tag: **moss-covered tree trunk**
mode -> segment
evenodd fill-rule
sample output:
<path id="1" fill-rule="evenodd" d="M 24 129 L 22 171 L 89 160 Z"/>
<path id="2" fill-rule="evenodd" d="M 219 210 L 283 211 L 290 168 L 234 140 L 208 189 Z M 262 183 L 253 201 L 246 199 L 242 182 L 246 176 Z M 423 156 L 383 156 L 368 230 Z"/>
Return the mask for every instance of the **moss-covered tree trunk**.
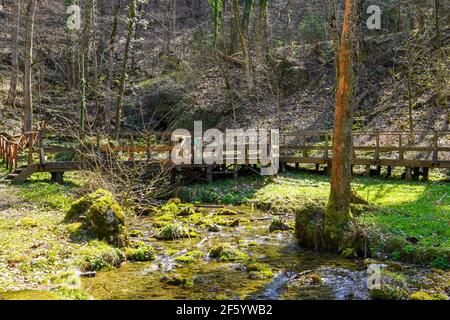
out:
<path id="1" fill-rule="evenodd" d="M 339 57 L 337 67 L 337 86 L 335 104 L 334 135 L 333 136 L 333 154 L 331 178 L 331 187 L 329 201 L 324 219 L 323 234 L 325 249 L 332 250 L 339 248 L 344 234 L 345 228 L 351 217 L 350 205 L 351 191 L 351 171 L 352 149 L 352 108 L 356 92 L 358 58 L 358 25 L 359 15 L 361 11 L 361 0 L 346 0 L 343 25 L 339 45 Z"/>

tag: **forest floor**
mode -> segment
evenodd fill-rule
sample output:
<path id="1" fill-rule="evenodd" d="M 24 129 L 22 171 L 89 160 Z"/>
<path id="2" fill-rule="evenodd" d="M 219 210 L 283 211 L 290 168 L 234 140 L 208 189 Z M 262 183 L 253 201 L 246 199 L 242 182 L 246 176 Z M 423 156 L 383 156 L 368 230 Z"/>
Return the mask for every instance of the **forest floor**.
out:
<path id="1" fill-rule="evenodd" d="M 0 184 L 0 272 L 0 292 L 11 291 L 24 292 L 24 298 L 32 298 L 34 293 L 43 291 L 45 295 L 39 294 L 37 298 L 86 299 L 90 297 L 80 284 L 79 270 L 110 270 L 121 265 L 126 260 L 122 251 L 97 240 L 81 237 L 75 237 L 77 224 L 64 222 L 65 213 L 83 185 L 83 177 L 78 173 L 68 174 L 65 184 L 52 184 L 46 174 L 36 175 L 31 181 L 19 186 Z M 450 186 L 444 175 L 432 177 L 432 182 L 408 182 L 396 179 L 371 178 L 355 176 L 352 187 L 362 197 L 368 200 L 370 205 L 358 211 L 357 217 L 364 225 L 375 228 L 385 235 L 384 239 L 393 239 L 375 258 L 390 261 L 411 262 L 431 266 L 437 269 L 445 270 L 449 268 L 448 260 L 450 249 Z M 207 185 L 193 185 L 179 189 L 178 196 L 188 202 L 200 204 L 213 203 L 254 206 L 274 217 L 282 217 L 292 226 L 296 210 L 309 202 L 326 201 L 329 190 L 328 176 L 298 171 L 287 171 L 273 179 L 256 176 L 243 177 L 236 180 L 220 180 Z M 169 244 L 153 239 L 159 227 L 178 223 L 166 219 L 167 214 L 152 218 L 149 226 L 141 227 L 159 254 L 172 250 Z M 251 215 L 241 221 L 244 226 L 252 226 Z M 142 218 L 129 216 L 130 222 L 141 224 Z M 256 221 L 264 224 L 264 230 L 270 224 L 270 220 Z M 187 219 L 208 219 L 196 214 Z M 173 246 L 182 248 L 185 244 L 175 242 Z M 228 218 L 217 216 L 216 223 Z M 350 254 L 346 257 L 354 261 L 355 257 Z M 223 230 L 215 236 L 220 239 Z M 449 276 L 448 270 L 443 276 Z"/>

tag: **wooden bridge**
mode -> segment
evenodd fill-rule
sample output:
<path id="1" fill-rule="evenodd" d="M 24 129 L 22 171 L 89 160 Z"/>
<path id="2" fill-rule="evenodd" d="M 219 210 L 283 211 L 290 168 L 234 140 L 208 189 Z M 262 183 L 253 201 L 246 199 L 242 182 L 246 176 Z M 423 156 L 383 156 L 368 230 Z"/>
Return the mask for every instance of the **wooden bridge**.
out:
<path id="1" fill-rule="evenodd" d="M 81 138 L 73 134 L 47 132 L 43 129 L 10 136 L 0 135 L 0 153 L 4 164 L 9 173 L 4 180 L 19 183 L 23 182 L 36 172 L 50 172 L 53 181 L 62 181 L 64 173 L 70 171 L 115 169 L 120 170 L 140 166 L 141 170 L 151 171 L 159 169 L 170 170 L 174 179 L 181 174 L 185 179 L 211 181 L 214 175 L 230 175 L 237 177 L 240 171 L 247 170 L 258 172 L 259 163 L 246 145 L 243 149 L 236 148 L 232 156 L 235 162 L 224 164 L 191 164 L 175 165 L 170 159 L 170 153 L 174 145 L 170 140 L 170 133 L 155 132 L 139 133 L 131 132 L 109 135 L 103 133 L 86 135 Z M 384 131 L 362 132 L 353 132 L 353 154 L 352 167 L 361 166 L 368 175 L 380 175 L 382 166 L 386 168 L 386 175 L 390 176 L 394 167 L 404 168 L 404 178 L 411 179 L 421 175 L 426 181 L 430 168 L 450 168 L 450 131 Z M 281 169 L 297 168 L 301 165 L 313 165 L 318 171 L 322 167 L 325 172 L 329 172 L 332 164 L 332 131 L 291 131 L 280 133 L 279 158 Z M 248 145 L 248 140 L 243 143 Z M 245 150 L 243 153 L 237 150 Z"/>

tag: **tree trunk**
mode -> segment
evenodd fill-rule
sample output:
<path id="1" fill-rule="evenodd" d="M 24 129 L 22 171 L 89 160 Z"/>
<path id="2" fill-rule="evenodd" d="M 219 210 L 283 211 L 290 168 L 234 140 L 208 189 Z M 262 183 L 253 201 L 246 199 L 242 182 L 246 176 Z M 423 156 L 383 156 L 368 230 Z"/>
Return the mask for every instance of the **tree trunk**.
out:
<path id="1" fill-rule="evenodd" d="M 37 0 L 29 0 L 27 7 L 26 13 L 24 45 L 24 78 L 23 82 L 24 102 L 23 129 L 24 132 L 28 132 L 32 130 L 33 120 L 33 112 L 32 89 L 32 71 L 33 49 L 34 20 L 37 4 Z"/>
<path id="2" fill-rule="evenodd" d="M 240 20 L 239 7 L 238 0 L 233 0 L 232 3 L 233 13 L 236 27 L 243 53 L 245 65 L 248 90 L 248 91 L 252 92 L 254 87 L 252 72 L 251 61 L 249 54 L 248 44 L 242 28 Z"/>
<path id="3" fill-rule="evenodd" d="M 360 0 L 346 0 L 344 18 L 339 47 L 339 60 L 337 68 L 338 72 L 335 108 L 335 118 L 334 123 L 333 146 L 332 150 L 333 154 L 331 177 L 331 187 L 328 206 L 326 212 L 324 222 L 324 242 L 325 249 L 332 250 L 338 249 L 341 244 L 345 228 L 351 217 L 350 205 L 351 191 L 351 171 L 352 149 L 352 109 L 353 103 L 356 93 L 357 82 L 358 52 L 358 23 L 361 6 Z"/>
<path id="4" fill-rule="evenodd" d="M 119 133 L 121 126 L 121 121 L 123 105 L 123 97 L 124 97 L 127 74 L 128 63 L 131 47 L 131 42 L 133 37 L 134 31 L 136 11 L 136 4 L 135 0 L 130 0 L 129 14 L 128 31 L 124 55 L 122 68 L 120 78 L 119 90 L 116 109 L 115 120 L 115 129 L 116 133 Z"/>
<path id="5" fill-rule="evenodd" d="M 11 106 L 15 107 L 17 91 L 17 85 L 19 69 L 18 58 L 18 38 L 20 27 L 20 9 L 21 5 L 20 0 L 18 0 L 16 4 L 13 7 L 13 16 L 16 22 L 14 26 L 14 29 L 12 33 L 12 45 L 11 50 L 12 54 L 11 65 L 11 72 L 10 87 L 7 100 L 7 104 Z"/>
<path id="6" fill-rule="evenodd" d="M 111 121 L 112 99 L 112 92 L 114 73 L 114 67 L 115 45 L 115 40 L 117 35 L 118 21 L 121 5 L 121 0 L 116 0 L 114 10 L 112 28 L 111 33 L 109 41 L 108 56 L 108 73 L 107 90 L 108 88 L 106 105 L 103 116 L 104 122 L 105 131 L 110 131 L 111 127 L 110 125 Z"/>

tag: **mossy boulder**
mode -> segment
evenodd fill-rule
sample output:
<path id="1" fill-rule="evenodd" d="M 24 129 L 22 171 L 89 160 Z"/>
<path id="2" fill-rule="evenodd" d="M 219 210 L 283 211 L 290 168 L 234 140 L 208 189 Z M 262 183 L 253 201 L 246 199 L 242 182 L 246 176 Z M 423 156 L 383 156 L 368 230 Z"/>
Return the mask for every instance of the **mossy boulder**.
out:
<path id="1" fill-rule="evenodd" d="M 278 216 L 277 216 L 273 218 L 269 227 L 269 232 L 280 231 L 287 231 L 292 229 L 292 227 L 280 217 Z"/>
<path id="2" fill-rule="evenodd" d="M 195 207 L 193 205 L 187 204 L 179 207 L 178 216 L 190 216 L 195 214 L 196 212 Z"/>
<path id="3" fill-rule="evenodd" d="M 85 220 L 87 212 L 96 200 L 103 197 L 114 197 L 109 191 L 103 189 L 99 189 L 94 192 L 84 196 L 78 199 L 71 204 L 71 206 L 67 212 L 65 218 L 68 221 L 74 221 Z"/>
<path id="4" fill-rule="evenodd" d="M 125 253 L 127 260 L 134 261 L 150 261 L 155 259 L 155 252 L 152 246 L 149 245 L 142 242 L 134 242 L 131 247 L 125 248 Z"/>
<path id="5" fill-rule="evenodd" d="M 225 209 L 221 209 L 214 212 L 215 215 L 224 216 L 233 216 L 238 215 L 238 212 L 230 209 L 228 208 L 223 208 Z"/>
<path id="6" fill-rule="evenodd" d="M 110 244 L 120 247 L 126 246 L 128 243 L 128 237 L 124 226 L 125 220 L 125 216 L 122 207 L 116 202 L 112 193 L 101 189 L 93 193 L 85 196 L 75 201 L 69 210 L 66 215 L 66 220 L 73 221 L 82 221 L 86 223 L 97 237 L 101 240 L 104 240 Z"/>
<path id="7" fill-rule="evenodd" d="M 170 215 L 174 216 L 178 215 L 179 211 L 179 208 L 177 204 L 171 201 L 169 202 L 160 207 L 160 212 L 164 215 Z"/>
<path id="8" fill-rule="evenodd" d="M 269 265 L 262 263 L 251 263 L 246 266 L 246 270 L 249 274 L 249 278 L 252 279 L 264 279 L 271 278 L 273 277 L 273 273 Z"/>
<path id="9" fill-rule="evenodd" d="M 120 205 L 116 202 L 112 196 L 105 196 L 96 200 L 89 209 L 87 213 L 87 218 L 89 222 L 90 226 L 93 231 L 101 240 L 105 240 L 109 243 L 121 247 L 126 245 L 128 241 L 124 225 L 125 219 L 124 213 Z"/>
<path id="10" fill-rule="evenodd" d="M 156 236 L 156 239 L 161 240 L 173 240 L 190 237 L 190 235 L 189 231 L 184 228 L 181 224 L 177 223 L 169 223 L 165 225 L 159 230 L 159 231 Z"/>
<path id="11" fill-rule="evenodd" d="M 404 277 L 401 273 L 397 273 L 391 272 L 385 269 L 381 269 L 380 276 L 380 281 L 379 285 L 369 289 L 369 294 L 372 299 L 381 300 L 403 300 L 408 298 L 408 288 Z"/>
<path id="12" fill-rule="evenodd" d="M 189 252 L 184 255 L 179 256 L 174 259 L 177 262 L 183 264 L 187 264 L 195 262 L 199 259 L 203 258 L 204 254 L 200 251 L 198 250 L 194 250 Z"/>
<path id="13" fill-rule="evenodd" d="M 227 262 L 244 261 L 249 259 L 248 255 L 231 246 L 231 245 L 227 243 L 223 243 L 215 246 L 210 250 L 209 255 L 212 259 L 217 259 L 223 262 Z"/>
<path id="14" fill-rule="evenodd" d="M 193 286 L 193 282 L 192 279 L 176 274 L 172 275 L 168 275 L 164 276 L 160 279 L 160 281 L 169 285 L 178 286 L 189 287 Z"/>

